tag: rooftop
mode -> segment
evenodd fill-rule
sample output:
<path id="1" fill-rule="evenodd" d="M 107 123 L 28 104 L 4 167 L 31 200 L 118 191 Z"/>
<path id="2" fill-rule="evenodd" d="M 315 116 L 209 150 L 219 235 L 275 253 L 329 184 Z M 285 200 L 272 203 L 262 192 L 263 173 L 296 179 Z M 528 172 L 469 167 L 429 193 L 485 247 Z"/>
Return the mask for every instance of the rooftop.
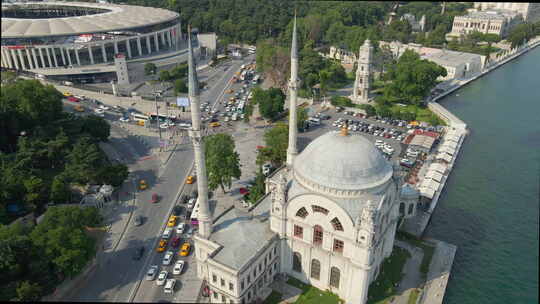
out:
<path id="1" fill-rule="evenodd" d="M 37 19 L 9 18 L 2 17 L 1 28 L 1 32 L 2 38 L 11 38 L 34 37 L 76 35 L 113 31 L 126 30 L 146 26 L 158 24 L 179 18 L 179 14 L 168 10 L 158 8 L 126 5 L 120 5 L 104 3 L 70 2 L 35 2 L 33 3 L 26 3 L 23 5 L 42 6 L 84 7 L 95 9 L 101 9 L 106 12 L 88 15 L 64 17 L 57 18 Z M 10 9 L 10 5 L 2 3 L 2 10 Z"/>
<path id="2" fill-rule="evenodd" d="M 276 234 L 270 230 L 270 226 L 269 222 L 271 201 L 270 195 L 266 195 L 251 211 L 244 211 L 239 209 L 233 208 L 220 217 L 214 225 L 210 240 L 223 246 L 213 257 L 213 260 L 236 270 L 240 270 L 245 265 L 261 250 L 266 247 Z"/>
<path id="3" fill-rule="evenodd" d="M 432 61 L 440 65 L 446 66 L 450 66 L 454 67 L 464 63 L 470 62 L 471 60 L 476 59 L 480 60 L 481 56 L 476 54 L 461 52 L 446 50 L 442 50 L 442 51 L 435 53 L 428 54 L 422 57 L 425 59 Z"/>

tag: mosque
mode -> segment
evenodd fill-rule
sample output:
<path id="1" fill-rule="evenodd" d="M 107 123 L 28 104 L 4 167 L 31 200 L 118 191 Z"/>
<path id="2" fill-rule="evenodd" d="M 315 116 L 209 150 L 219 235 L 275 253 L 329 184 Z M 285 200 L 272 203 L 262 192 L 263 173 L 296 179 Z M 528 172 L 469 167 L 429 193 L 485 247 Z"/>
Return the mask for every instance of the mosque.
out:
<path id="1" fill-rule="evenodd" d="M 289 144 L 287 152 L 287 164 L 266 179 L 266 195 L 246 211 L 233 207 L 215 219 L 209 212 L 207 183 L 200 129 L 199 95 L 192 49 L 189 40 L 189 95 L 192 108 L 193 128 L 192 133 L 198 177 L 199 209 L 199 229 L 194 238 L 198 277 L 207 283 L 212 303 L 252 303 L 268 294 L 270 284 L 280 277 L 288 275 L 323 290 L 328 290 L 336 294 L 347 303 L 366 304 L 369 286 L 377 277 L 383 260 L 392 253 L 399 216 L 409 217 L 402 210 L 415 203 L 415 194 L 402 195 L 402 185 L 398 167 L 387 161 L 369 140 L 360 135 L 348 134 L 346 128 L 339 132 L 329 132 L 312 141 L 300 154 L 297 150 L 296 108 L 298 79 L 298 62 L 296 28 L 295 19 L 291 53 L 291 80 L 289 84 L 290 119 L 289 124 Z"/>

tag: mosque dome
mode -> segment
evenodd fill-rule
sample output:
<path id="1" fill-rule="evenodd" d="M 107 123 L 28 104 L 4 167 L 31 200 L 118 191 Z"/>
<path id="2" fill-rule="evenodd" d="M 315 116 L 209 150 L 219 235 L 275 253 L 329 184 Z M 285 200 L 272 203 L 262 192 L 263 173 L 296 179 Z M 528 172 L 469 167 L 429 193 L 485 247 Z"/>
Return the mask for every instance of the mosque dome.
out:
<path id="1" fill-rule="evenodd" d="M 314 140 L 297 156 L 294 162 L 294 174 L 296 179 L 305 186 L 312 189 L 329 189 L 338 190 L 340 194 L 367 190 L 381 185 L 390 179 L 394 173 L 391 165 L 368 139 L 360 135 L 349 134 L 344 135 L 339 132 L 329 132 Z"/>

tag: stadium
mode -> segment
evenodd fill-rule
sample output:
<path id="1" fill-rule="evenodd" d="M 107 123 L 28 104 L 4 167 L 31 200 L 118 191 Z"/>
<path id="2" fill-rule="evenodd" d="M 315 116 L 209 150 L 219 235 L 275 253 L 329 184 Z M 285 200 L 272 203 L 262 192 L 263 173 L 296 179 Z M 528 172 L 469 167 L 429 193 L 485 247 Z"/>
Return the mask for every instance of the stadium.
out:
<path id="1" fill-rule="evenodd" d="M 122 58 L 128 62 L 149 59 L 156 56 L 172 55 L 182 49 L 182 40 L 180 18 L 178 13 L 158 8 L 102 3 L 72 2 L 42 2 L 8 3 L 2 2 L 1 14 L 1 66 L 5 69 L 25 71 L 48 76 L 64 76 L 82 74 L 116 73 L 115 58 Z"/>

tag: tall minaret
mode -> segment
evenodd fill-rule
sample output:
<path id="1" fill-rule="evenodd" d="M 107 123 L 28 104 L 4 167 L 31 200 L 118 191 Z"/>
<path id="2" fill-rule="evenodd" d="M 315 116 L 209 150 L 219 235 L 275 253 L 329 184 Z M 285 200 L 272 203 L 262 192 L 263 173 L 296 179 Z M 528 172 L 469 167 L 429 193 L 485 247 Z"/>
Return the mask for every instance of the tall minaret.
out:
<path id="1" fill-rule="evenodd" d="M 366 39 L 364 43 L 360 48 L 356 73 L 356 77 L 354 85 L 352 98 L 354 103 L 367 103 L 369 100 L 370 78 L 370 67 L 372 59 L 373 47 L 371 44 L 369 39 Z"/>
<path id="2" fill-rule="evenodd" d="M 291 168 L 293 163 L 294 159 L 298 153 L 297 148 L 297 97 L 298 75 L 298 63 L 297 44 L 296 21 L 296 16 L 295 14 L 291 51 L 291 76 L 289 84 L 289 98 L 290 102 L 289 111 L 289 140 L 287 152 L 287 158 L 286 162 L 288 167 Z"/>
<path id="3" fill-rule="evenodd" d="M 212 225 L 212 221 L 209 208 L 208 199 L 208 188 L 204 152 L 204 144 L 202 140 L 201 127 L 200 102 L 199 89 L 199 84 L 196 72 L 196 66 L 194 60 L 191 38 L 191 28 L 188 26 L 188 80 L 189 98 L 191 106 L 192 127 L 189 132 L 193 143 L 194 149 L 195 163 L 197 171 L 197 183 L 199 210 L 198 218 L 199 224 L 199 228 L 198 232 L 201 237 L 208 239 L 211 233 Z"/>

